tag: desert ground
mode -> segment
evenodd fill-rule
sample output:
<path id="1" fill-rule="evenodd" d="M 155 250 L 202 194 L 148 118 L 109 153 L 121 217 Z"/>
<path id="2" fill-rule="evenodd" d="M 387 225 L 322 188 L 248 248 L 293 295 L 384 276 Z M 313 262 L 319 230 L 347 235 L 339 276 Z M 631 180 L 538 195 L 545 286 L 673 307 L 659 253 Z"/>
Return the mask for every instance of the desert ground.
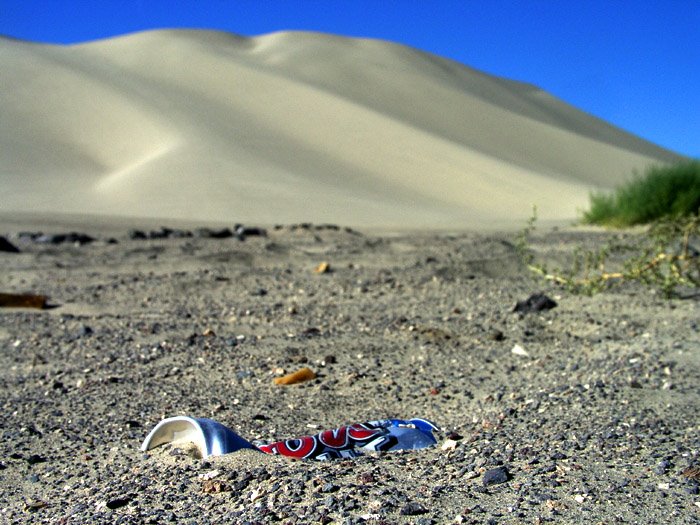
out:
<path id="1" fill-rule="evenodd" d="M 612 238 L 634 244 L 640 231 L 610 232 L 570 226 L 593 192 L 611 189 L 652 163 L 675 162 L 682 157 L 581 111 L 532 84 L 498 77 L 397 43 L 288 31 L 250 38 L 209 31 L 171 30 L 145 32 L 71 46 L 44 45 L 0 37 L 0 153 L 0 234 L 7 242 L 0 254 L 0 294 L 34 293 L 48 298 L 46 308 L 0 307 L 0 523 L 424 523 L 700 523 L 700 344 L 698 295 L 670 300 L 634 282 L 587 298 L 537 279 L 521 264 L 516 235 L 536 206 L 540 224 L 529 248 L 544 262 L 567 265 L 577 247 L 598 248 Z M 159 420 L 176 415 L 213 418 L 250 440 L 273 441 L 380 418 L 428 418 L 440 427 L 437 447 L 325 462 L 295 461 L 252 451 L 199 460 L 188 446 L 167 445 L 142 453 L 140 444 Z M 555 300 L 556 308 L 525 313 L 513 308 L 536 292 Z M 304 367 L 312 369 L 317 378 L 298 385 L 278 386 L 273 379 Z"/>
<path id="2" fill-rule="evenodd" d="M 535 278 L 518 262 L 514 232 L 368 231 L 322 224 L 265 225 L 265 234 L 218 239 L 164 232 L 156 221 L 75 221 L 3 214 L 0 231 L 21 253 L 1 253 L 0 292 L 29 292 L 48 296 L 49 309 L 0 309 L 0 395 L 2 430 L 0 469 L 3 491 L 0 519 L 3 523 L 588 523 L 700 523 L 699 306 L 697 298 L 667 300 L 643 286 L 631 284 L 590 297 L 574 295 Z M 388 417 L 424 417 L 441 428 L 437 447 L 324 462 L 298 461 L 247 451 L 201 461 L 186 448 L 167 445 L 145 453 L 138 450 L 145 436 L 162 418 L 177 415 L 214 418 L 248 439 L 272 440 L 295 437 L 346 424 Z M 634 241 L 634 233 L 614 233 L 576 228 L 543 228 L 530 244 L 538 257 L 563 264 L 577 245 L 596 247 L 613 235 Z M 515 313 L 514 305 L 539 291 L 558 303 L 553 310 Z M 317 379 L 298 385 L 278 386 L 272 378 L 305 366 L 317 372 Z M 88 243 L 51 243 L 59 237 L 32 238 L 25 232 L 64 233 L 77 229 L 95 239 Z M 485 485 L 485 472 L 505 468 L 506 481 Z M 315 272 L 323 261 L 331 271 Z M 171 223 L 174 232 L 187 226 Z"/>
<path id="3" fill-rule="evenodd" d="M 165 30 L 144 32 L 70 46 L 45 45 L 0 38 L 0 68 L 4 73 L 0 101 L 0 121 L 13 124 L 0 127 L 0 211 L 65 213 L 217 221 L 243 220 L 253 223 L 334 223 L 365 228 L 513 228 L 529 217 L 534 203 L 542 220 L 570 220 L 587 205 L 589 191 L 613 188 L 650 163 L 681 161 L 682 156 L 644 140 L 580 110 L 533 85 L 488 74 L 453 61 L 390 42 L 302 32 L 281 32 L 250 38 L 215 31 Z"/>

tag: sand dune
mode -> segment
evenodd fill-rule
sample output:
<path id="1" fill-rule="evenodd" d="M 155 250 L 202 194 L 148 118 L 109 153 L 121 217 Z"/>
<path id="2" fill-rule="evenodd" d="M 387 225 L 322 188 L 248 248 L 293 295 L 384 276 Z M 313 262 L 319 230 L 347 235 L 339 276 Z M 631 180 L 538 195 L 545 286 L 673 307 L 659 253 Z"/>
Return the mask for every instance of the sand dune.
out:
<path id="1" fill-rule="evenodd" d="M 220 32 L 171 30 L 139 33 L 75 46 L 47 46 L 0 38 L 0 117 L 4 125 L 0 131 L 0 210 L 97 214 L 199 220 L 261 222 L 335 222 L 358 226 L 457 227 L 516 224 L 528 216 L 534 203 L 544 219 L 573 220 L 592 188 L 608 188 L 623 181 L 635 168 L 680 157 L 569 106 L 536 87 L 484 74 L 455 62 L 392 43 L 308 33 L 277 33 L 248 39 Z"/>

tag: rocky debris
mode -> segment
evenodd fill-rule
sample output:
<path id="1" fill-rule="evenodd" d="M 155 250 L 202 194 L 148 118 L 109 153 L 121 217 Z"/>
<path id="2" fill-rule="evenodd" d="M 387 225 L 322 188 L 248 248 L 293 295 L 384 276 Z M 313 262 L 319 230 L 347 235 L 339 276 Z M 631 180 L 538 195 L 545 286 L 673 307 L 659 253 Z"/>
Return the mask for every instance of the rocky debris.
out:
<path id="1" fill-rule="evenodd" d="M 402 506 L 399 512 L 400 515 L 411 516 L 415 516 L 424 514 L 428 512 L 428 511 L 424 506 L 417 502 L 409 502 Z"/>
<path id="2" fill-rule="evenodd" d="M 143 230 L 136 229 L 132 229 L 127 232 L 127 237 L 132 240 L 144 240 L 149 239 L 153 240 L 158 239 L 178 239 L 189 238 L 193 236 L 192 232 L 188 230 L 173 228 L 162 226 L 160 229 L 147 232 Z"/>
<path id="3" fill-rule="evenodd" d="M 44 249 L 10 237 L 25 253 L 20 257 L 4 256 L 0 290 L 38 290 L 65 303 L 53 312 L 3 309 L 0 335 L 1 476 L 3 480 L 3 520 L 12 523 L 501 523 L 698 523 L 700 439 L 697 429 L 700 331 L 697 300 L 666 301 L 627 285 L 593 297 L 581 297 L 552 286 L 567 305 L 554 315 L 510 315 L 513 303 L 532 292 L 532 276 L 509 259 L 514 254 L 496 235 L 422 233 L 356 236 L 310 226 L 308 230 L 274 229 L 266 242 L 210 242 L 197 238 L 123 243 L 117 247 L 100 243 L 79 250 L 66 243 Z M 423 416 L 450 430 L 434 448 L 314 463 L 250 452 L 202 461 L 184 444 L 141 453 L 138 446 L 160 418 L 179 414 L 212 417 L 250 438 L 270 442 L 374 418 Z M 573 242 L 599 246 L 612 234 L 574 231 L 548 235 L 541 249 L 568 257 Z M 317 372 L 317 379 L 289 387 L 273 385 L 273 378 L 305 366 Z M 505 468 L 512 476 L 507 482 L 484 484 L 488 471 Z M 337 272 L 323 277 L 311 271 L 320 260 L 330 260 Z M 510 354 L 517 342 L 531 357 Z M 496 327 L 503 337 L 488 335 Z"/>
<path id="4" fill-rule="evenodd" d="M 148 238 L 147 234 L 144 231 L 136 229 L 132 229 L 127 232 L 127 237 L 132 240 L 144 240 Z"/>
<path id="5" fill-rule="evenodd" d="M 19 232 L 17 235 L 18 239 L 25 241 L 29 241 L 40 244 L 50 244 L 54 245 L 67 244 L 73 244 L 80 245 L 89 244 L 95 241 L 95 238 L 85 233 L 75 232 L 46 234 L 41 232 Z"/>
<path id="6" fill-rule="evenodd" d="M 234 234 L 232 230 L 228 228 L 215 229 L 207 228 L 199 228 L 194 231 L 194 236 L 199 238 L 220 239 L 232 238 Z"/>
<path id="7" fill-rule="evenodd" d="M 236 224 L 233 229 L 225 227 L 221 228 L 215 228 L 203 227 L 194 229 L 194 231 L 189 230 L 172 228 L 164 226 L 157 230 L 146 231 L 137 229 L 129 230 L 127 235 L 130 240 L 140 240 L 175 239 L 192 238 L 190 237 L 209 239 L 226 239 L 234 237 L 241 241 L 252 236 L 267 237 L 267 231 L 263 228 Z"/>
<path id="8" fill-rule="evenodd" d="M 257 227 L 245 226 L 241 224 L 237 224 L 234 229 L 236 237 L 244 241 L 246 237 L 255 236 L 263 237 L 267 237 L 267 231 L 263 228 Z"/>

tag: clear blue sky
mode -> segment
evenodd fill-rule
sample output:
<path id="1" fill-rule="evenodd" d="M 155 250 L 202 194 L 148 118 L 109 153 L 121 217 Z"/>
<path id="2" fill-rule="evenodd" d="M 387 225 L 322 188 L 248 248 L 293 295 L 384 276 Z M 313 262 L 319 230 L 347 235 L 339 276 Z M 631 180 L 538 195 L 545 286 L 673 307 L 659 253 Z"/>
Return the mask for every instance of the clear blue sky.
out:
<path id="1" fill-rule="evenodd" d="M 496 75 L 533 83 L 574 105 L 638 135 L 683 154 L 700 158 L 700 0 L 243 0 L 0 0 L 0 34 L 28 40 L 55 43 L 74 43 L 153 28 L 178 27 L 219 29 L 245 35 L 254 35 L 280 30 L 310 30 L 353 36 L 377 38 L 399 42 L 444 56 Z"/>

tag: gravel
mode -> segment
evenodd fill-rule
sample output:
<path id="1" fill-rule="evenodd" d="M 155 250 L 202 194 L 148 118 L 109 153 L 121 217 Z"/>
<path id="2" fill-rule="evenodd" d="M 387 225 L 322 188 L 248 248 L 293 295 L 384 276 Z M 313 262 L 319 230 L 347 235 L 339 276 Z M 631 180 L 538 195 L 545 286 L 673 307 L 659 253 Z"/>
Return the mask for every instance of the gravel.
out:
<path id="1" fill-rule="evenodd" d="M 633 283 L 592 297 L 577 296 L 533 278 L 518 263 L 512 234 L 436 233 L 367 234 L 329 225 L 304 225 L 245 230 L 245 238 L 172 234 L 179 229 L 142 226 L 137 231 L 172 232 L 164 237 L 85 228 L 93 242 L 37 243 L 7 228 L 4 234 L 21 253 L 0 253 L 0 292 L 47 294 L 53 307 L 47 310 L 5 309 L 0 310 L 0 477 L 3 483 L 2 523 L 550 523 L 700 523 L 700 422 L 698 418 L 700 370 L 699 302 L 695 299 L 669 301 Z M 147 432 L 162 418 L 176 415 L 214 418 L 251 440 L 291 438 L 344 424 L 388 417 L 433 419 L 443 430 L 438 447 L 325 462 L 299 462 L 248 451 L 201 461 L 186 447 L 164 446 L 145 454 L 138 449 Z M 565 259 L 577 245 L 597 246 L 610 234 L 573 230 L 551 231 L 535 240 L 534 250 L 556 262 Z M 556 308 L 521 314 L 512 311 L 516 304 L 538 292 L 556 301 Z M 309 366 L 318 377 L 299 385 L 275 386 L 273 377 Z M 325 261 L 332 272 L 314 272 Z"/>

